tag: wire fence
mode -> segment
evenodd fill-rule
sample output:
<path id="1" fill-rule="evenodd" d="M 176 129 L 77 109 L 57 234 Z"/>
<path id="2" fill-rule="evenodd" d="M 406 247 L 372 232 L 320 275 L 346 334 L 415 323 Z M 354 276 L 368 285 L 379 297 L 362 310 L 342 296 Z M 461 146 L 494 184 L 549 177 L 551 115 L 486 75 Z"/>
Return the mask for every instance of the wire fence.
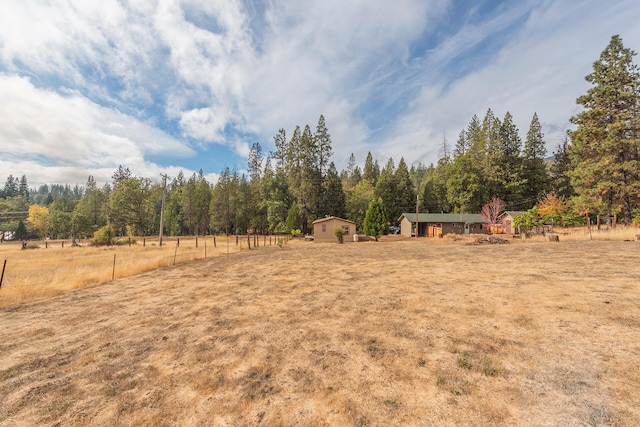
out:
<path id="1" fill-rule="evenodd" d="M 207 258 L 226 255 L 245 250 L 251 250 L 288 244 L 289 236 L 283 235 L 234 235 L 232 236 L 165 237 L 161 247 L 157 237 L 126 238 L 119 241 L 118 245 L 97 247 L 89 245 L 89 241 L 77 240 L 77 246 L 73 246 L 71 240 L 57 240 L 18 242 L 5 242 L 0 245 L 0 305 L 19 303 L 58 293 L 65 290 L 102 283 L 135 275 L 155 269 Z"/>

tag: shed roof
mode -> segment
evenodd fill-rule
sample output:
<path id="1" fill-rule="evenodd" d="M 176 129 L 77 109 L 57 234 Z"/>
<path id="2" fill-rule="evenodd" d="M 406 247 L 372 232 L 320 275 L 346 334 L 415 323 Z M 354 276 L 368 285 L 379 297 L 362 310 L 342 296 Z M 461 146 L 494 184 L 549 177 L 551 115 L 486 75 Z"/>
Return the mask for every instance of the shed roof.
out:
<path id="1" fill-rule="evenodd" d="M 500 216 L 503 216 L 508 215 L 513 217 L 514 216 L 519 215 L 527 212 L 525 211 L 506 211 Z"/>
<path id="2" fill-rule="evenodd" d="M 420 213 L 418 216 L 418 222 L 423 223 L 488 223 L 478 214 L 456 214 Z M 416 221 L 416 213 L 403 213 L 398 220 L 402 220 L 403 217 L 413 223 Z"/>
<path id="3" fill-rule="evenodd" d="M 333 220 L 339 220 L 341 221 L 350 223 L 355 225 L 356 223 L 352 221 L 337 217 L 333 216 L 329 216 L 331 217 L 326 217 L 318 219 L 314 221 L 313 221 L 312 225 L 323 222 Z"/>

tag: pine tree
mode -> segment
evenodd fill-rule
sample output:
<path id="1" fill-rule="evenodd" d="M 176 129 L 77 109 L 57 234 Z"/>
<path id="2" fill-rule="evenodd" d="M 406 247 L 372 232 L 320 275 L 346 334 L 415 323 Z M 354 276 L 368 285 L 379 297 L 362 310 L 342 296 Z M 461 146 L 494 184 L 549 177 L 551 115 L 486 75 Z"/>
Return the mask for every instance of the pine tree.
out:
<path id="1" fill-rule="evenodd" d="M 19 183 L 17 177 L 14 179 L 13 175 L 9 175 L 7 178 L 5 183 L 3 192 L 5 197 L 14 197 L 18 195 L 18 191 Z"/>
<path id="2" fill-rule="evenodd" d="M 378 166 L 377 160 L 374 162 L 371 152 L 368 152 L 365 162 L 363 170 L 362 179 L 368 181 L 374 187 L 376 186 L 380 173 L 379 164 Z"/>
<path id="3" fill-rule="evenodd" d="M 286 138 L 286 134 L 285 130 L 281 128 L 278 132 L 273 138 L 274 138 L 275 151 L 271 152 L 271 157 L 275 160 L 276 164 L 275 165 L 276 170 L 284 168 L 286 163 L 287 155 L 287 149 L 288 147 Z"/>
<path id="4" fill-rule="evenodd" d="M 630 223 L 632 218 L 632 209 L 639 204 L 640 195 L 640 74 L 637 66 L 632 62 L 635 52 L 623 46 L 622 39 L 616 34 L 593 65 L 593 72 L 585 78 L 592 86 L 585 95 L 580 96 L 576 101 L 586 109 L 570 119 L 578 126 L 571 134 L 572 143 L 569 148 L 569 153 L 575 168 L 570 172 L 571 182 L 577 193 L 585 197 L 590 205 L 595 206 L 602 204 L 606 206 L 609 214 L 621 212 L 625 223 Z"/>
<path id="5" fill-rule="evenodd" d="M 396 191 L 395 210 L 391 212 L 393 216 L 388 217 L 394 222 L 398 219 L 403 212 L 415 211 L 416 201 L 416 194 L 414 185 L 409 173 L 405 160 L 402 157 L 395 172 L 394 180 L 396 183 Z"/>
<path id="6" fill-rule="evenodd" d="M 29 190 L 26 175 L 22 175 L 20 179 L 19 185 L 18 188 L 18 195 L 29 198 Z"/>
<path id="7" fill-rule="evenodd" d="M 500 166 L 498 184 L 498 191 L 493 194 L 489 194 L 484 197 L 485 201 L 489 200 L 493 197 L 497 197 L 503 200 L 510 209 L 518 209 L 522 208 L 526 198 L 525 191 L 525 185 L 526 181 L 523 175 L 523 166 L 521 154 L 522 144 L 517 127 L 514 123 L 511 114 L 507 111 L 500 127 L 499 160 Z"/>
<path id="8" fill-rule="evenodd" d="M 317 125 L 315 134 L 313 136 L 314 147 L 316 151 L 317 164 L 317 168 L 320 172 L 321 176 L 325 177 L 330 157 L 333 155 L 331 138 L 326 125 L 324 116 L 320 115 Z"/>
<path id="9" fill-rule="evenodd" d="M 550 175 L 551 185 L 557 195 L 567 200 L 568 200 L 575 194 L 568 173 L 571 169 L 571 163 L 568 152 L 569 140 L 569 133 L 567 132 L 564 136 L 563 141 L 553 153 L 554 160 L 550 168 Z"/>
<path id="10" fill-rule="evenodd" d="M 323 198 L 322 209 L 318 216 L 323 217 L 329 215 L 344 218 L 346 214 L 346 199 L 341 180 L 334 163 L 331 162 L 327 171 L 326 188 L 323 194 Z"/>
<path id="11" fill-rule="evenodd" d="M 252 145 L 249 153 L 247 165 L 249 176 L 252 181 L 259 180 L 262 170 L 262 162 L 263 158 L 262 153 L 262 149 L 259 143 L 255 141 Z"/>
<path id="12" fill-rule="evenodd" d="M 547 153 L 541 126 L 537 114 L 534 113 L 524 145 L 523 156 L 523 177 L 526 181 L 526 191 L 525 195 L 530 199 L 537 201 L 549 190 L 549 174 L 544 159 Z"/>
<path id="13" fill-rule="evenodd" d="M 387 218 L 391 218 L 394 220 L 398 218 L 402 212 L 398 213 L 399 209 L 397 203 L 397 183 L 395 177 L 395 168 L 393 159 L 391 157 L 381 172 L 376 184 L 374 194 L 374 199 L 381 198 L 385 206 Z"/>
<path id="14" fill-rule="evenodd" d="M 381 198 L 371 200 L 365 216 L 363 230 L 366 235 L 374 237 L 376 241 L 383 235 L 388 234 L 389 230 L 388 221 L 384 204 Z"/>
<path id="15" fill-rule="evenodd" d="M 501 175 L 504 165 L 502 163 L 504 160 L 501 149 L 502 143 L 501 132 L 502 128 L 500 120 L 496 118 L 490 107 L 483 120 L 479 138 L 480 146 L 476 149 L 483 154 L 476 157 L 482 166 L 483 174 L 485 178 L 486 192 L 486 197 L 492 197 L 502 192 L 504 185 L 503 178 Z"/>

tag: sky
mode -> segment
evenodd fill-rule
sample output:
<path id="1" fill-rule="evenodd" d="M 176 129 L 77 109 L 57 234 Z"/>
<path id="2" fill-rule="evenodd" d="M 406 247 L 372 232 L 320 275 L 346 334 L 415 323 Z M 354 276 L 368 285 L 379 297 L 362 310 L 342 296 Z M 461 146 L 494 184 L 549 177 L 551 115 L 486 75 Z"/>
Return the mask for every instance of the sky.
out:
<path id="1" fill-rule="evenodd" d="M 161 174 L 188 176 L 201 170 L 213 184 L 224 167 L 245 171 L 250 145 L 258 141 L 266 155 L 273 149 L 273 137 L 282 127 L 290 138 L 295 127 L 308 125 L 314 130 L 322 113 L 331 137 L 337 169 L 345 168 L 351 152 L 362 166 L 368 151 L 383 165 L 392 157 L 396 165 L 402 156 L 409 165 L 436 163 L 444 140 L 452 147 L 475 113 L 481 120 L 489 107 L 500 118 L 510 111 L 524 141 L 533 113 L 539 114 L 549 154 L 559 145 L 564 131 L 571 128 L 570 118 L 581 110 L 575 100 L 591 87 L 584 79 L 614 34 L 620 35 L 626 47 L 640 52 L 640 3 L 635 0 L 521 0 L 517 1 L 465 0 L 324 0 L 320 1 L 264 0 L 24 0 L 5 2 L 0 18 L 0 178 L 26 175 L 31 188 L 44 184 L 84 185 L 91 174 L 98 183 L 108 183 L 120 164 L 135 174 L 159 183 Z"/>

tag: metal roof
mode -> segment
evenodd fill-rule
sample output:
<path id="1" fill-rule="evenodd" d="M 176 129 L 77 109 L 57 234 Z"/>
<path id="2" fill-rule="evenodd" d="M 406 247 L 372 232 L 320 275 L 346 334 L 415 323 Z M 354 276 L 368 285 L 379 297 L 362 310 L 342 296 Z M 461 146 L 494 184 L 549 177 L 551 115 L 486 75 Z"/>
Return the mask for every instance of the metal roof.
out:
<path id="1" fill-rule="evenodd" d="M 352 221 L 337 217 L 333 216 L 329 216 L 331 217 L 326 217 L 319 219 L 316 220 L 312 222 L 312 225 L 315 224 L 331 220 L 337 220 L 350 223 L 355 225 L 356 223 Z"/>
<path id="2" fill-rule="evenodd" d="M 455 214 L 433 213 L 420 213 L 418 216 L 418 222 L 423 223 L 488 223 L 478 214 Z M 411 222 L 415 224 L 416 217 L 416 213 L 403 213 L 400 218 L 400 220 L 404 217 Z"/>

